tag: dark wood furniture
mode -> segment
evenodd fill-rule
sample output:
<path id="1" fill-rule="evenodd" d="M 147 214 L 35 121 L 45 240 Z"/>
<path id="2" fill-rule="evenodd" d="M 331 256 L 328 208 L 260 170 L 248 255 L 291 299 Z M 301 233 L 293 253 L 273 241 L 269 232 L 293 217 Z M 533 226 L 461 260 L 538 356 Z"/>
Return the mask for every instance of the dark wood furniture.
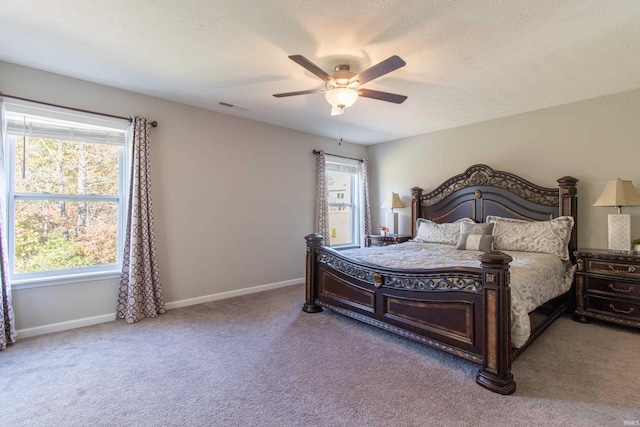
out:
<path id="1" fill-rule="evenodd" d="M 477 383 L 496 393 L 511 394 L 517 388 L 511 370 L 512 361 L 549 325 L 572 305 L 573 300 L 571 291 L 546 304 L 530 316 L 532 323 L 531 338 L 518 350 L 511 346 L 511 301 L 509 283 L 509 256 L 500 252 L 488 252 L 479 256 L 480 266 L 476 268 L 464 267 L 400 270 L 355 261 L 322 244 L 322 235 L 306 235 L 306 300 L 302 311 L 313 313 L 328 309 L 434 347 L 481 365 L 476 379 Z M 417 218 L 427 218 L 437 222 L 452 222 L 466 216 L 481 222 L 489 215 L 534 220 L 546 220 L 562 215 L 575 216 L 577 209 L 576 184 L 578 180 L 572 177 L 559 178 L 557 188 L 540 187 L 512 174 L 494 170 L 484 165 L 474 165 L 425 194 L 419 187 L 412 188 L 412 235 L 416 235 L 415 224 Z M 572 255 L 576 248 L 577 234 L 574 226 L 569 248 Z"/>
<path id="2" fill-rule="evenodd" d="M 404 243 L 411 239 L 411 236 L 397 235 L 396 236 L 390 235 L 384 235 L 386 236 L 378 235 L 366 235 L 365 240 L 365 247 L 376 246 L 385 246 L 393 244 Z"/>
<path id="3" fill-rule="evenodd" d="M 576 308 L 574 316 L 575 320 L 586 323 L 591 319 L 595 319 L 633 327 L 640 328 L 640 254 L 636 252 L 622 253 L 614 251 L 595 249 L 579 249 L 575 254 L 577 259 Z"/>

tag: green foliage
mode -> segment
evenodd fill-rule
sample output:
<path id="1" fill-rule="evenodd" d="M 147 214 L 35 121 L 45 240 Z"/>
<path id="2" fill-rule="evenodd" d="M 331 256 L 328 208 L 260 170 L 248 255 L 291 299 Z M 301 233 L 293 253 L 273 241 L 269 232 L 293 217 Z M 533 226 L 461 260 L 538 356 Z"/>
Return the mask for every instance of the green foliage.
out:
<path id="1" fill-rule="evenodd" d="M 47 200 L 17 200 L 15 204 L 15 273 L 25 273 L 114 264 L 117 260 L 117 204 L 113 202 L 83 201 L 66 201 L 53 197 Z M 118 195 L 119 147 L 101 144 L 85 144 L 80 142 L 38 138 L 27 138 L 26 145 L 19 137 L 16 143 L 15 190 L 22 193 L 78 195 L 87 194 Z"/>
<path id="2" fill-rule="evenodd" d="M 28 247 L 20 248 L 16 247 L 16 263 L 15 267 L 16 271 L 21 273 L 74 268 L 87 266 L 85 259 L 85 254 L 80 245 L 72 240 L 67 238 L 59 233 L 54 233 L 49 235 L 45 243 L 30 244 Z"/>

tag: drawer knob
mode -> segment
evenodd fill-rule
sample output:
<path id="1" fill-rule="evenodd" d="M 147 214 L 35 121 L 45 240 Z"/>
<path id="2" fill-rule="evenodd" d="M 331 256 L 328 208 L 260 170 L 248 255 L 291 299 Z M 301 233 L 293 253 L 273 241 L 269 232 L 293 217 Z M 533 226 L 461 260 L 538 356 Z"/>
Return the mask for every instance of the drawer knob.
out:
<path id="1" fill-rule="evenodd" d="M 632 307 L 628 310 L 626 310 L 616 309 L 614 305 L 613 304 L 609 304 L 609 308 L 610 308 L 617 313 L 626 314 L 631 314 L 634 310 L 634 308 Z"/>
<path id="2" fill-rule="evenodd" d="M 629 286 L 629 289 L 626 290 L 617 288 L 611 283 L 607 286 L 609 286 L 609 288 L 616 292 L 627 293 L 631 292 L 633 290 L 633 286 Z"/>

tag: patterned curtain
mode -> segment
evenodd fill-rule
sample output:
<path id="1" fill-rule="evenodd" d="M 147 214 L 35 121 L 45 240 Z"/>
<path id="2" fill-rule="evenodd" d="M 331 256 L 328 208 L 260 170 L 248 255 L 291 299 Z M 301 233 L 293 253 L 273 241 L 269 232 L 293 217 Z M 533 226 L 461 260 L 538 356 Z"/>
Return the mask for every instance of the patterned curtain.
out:
<path id="1" fill-rule="evenodd" d="M 366 158 L 361 163 L 362 190 L 361 205 L 362 209 L 361 210 L 360 226 L 361 232 L 360 234 L 361 246 L 364 246 L 365 235 L 371 234 L 371 220 L 369 196 L 369 164 Z"/>
<path id="2" fill-rule="evenodd" d="M 134 323 L 146 317 L 154 317 L 165 312 L 163 297 L 158 273 L 153 224 L 150 173 L 149 144 L 150 120 L 146 118 L 135 117 L 132 122 L 133 134 L 133 142 L 131 164 L 131 179 L 128 210 L 127 226 L 123 258 L 122 276 L 120 285 L 116 318 L 125 319 L 127 323 Z"/>
<path id="3" fill-rule="evenodd" d="M 325 152 L 319 151 L 316 158 L 317 171 L 316 172 L 316 197 L 315 220 L 315 233 L 322 235 L 324 238 L 324 245 L 329 246 L 330 244 L 329 220 L 328 213 L 328 190 L 326 176 Z"/>
<path id="4" fill-rule="evenodd" d="M 4 116 L 4 106 L 0 97 L 0 121 L 2 125 L 0 128 L 0 158 L 0 193 L 3 197 L 0 197 L 0 328 L 3 332 L 0 336 L 0 350 L 4 350 L 8 344 L 14 343 L 16 339 L 15 322 L 14 315 L 11 303 L 11 288 L 8 280 L 7 271 L 7 267 L 8 263 L 5 250 L 7 246 L 4 231 L 4 224 L 6 201 L 5 199 L 6 193 L 4 150 L 5 123 Z"/>

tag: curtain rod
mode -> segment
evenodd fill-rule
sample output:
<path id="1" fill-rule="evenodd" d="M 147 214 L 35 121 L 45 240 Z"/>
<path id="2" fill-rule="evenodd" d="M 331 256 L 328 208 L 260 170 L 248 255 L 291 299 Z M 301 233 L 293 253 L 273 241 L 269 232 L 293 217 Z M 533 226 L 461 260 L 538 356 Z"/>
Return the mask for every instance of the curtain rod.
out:
<path id="1" fill-rule="evenodd" d="M 10 95 L 0 92 L 0 97 L 5 97 L 25 101 L 32 102 L 53 107 L 61 108 L 79 112 L 93 114 L 113 118 L 125 120 L 131 122 L 131 117 L 125 117 L 92 111 L 65 106 L 44 102 Z M 152 120 L 151 125 L 153 127 L 157 127 L 157 122 Z"/>
<path id="2" fill-rule="evenodd" d="M 355 158 L 339 155 L 327 153 L 324 154 L 335 157 L 348 159 L 355 160 L 361 162 L 365 161 L 362 159 Z M 313 149 L 313 154 L 317 154 L 316 155 L 320 153 L 320 152 L 321 151 Z"/>

